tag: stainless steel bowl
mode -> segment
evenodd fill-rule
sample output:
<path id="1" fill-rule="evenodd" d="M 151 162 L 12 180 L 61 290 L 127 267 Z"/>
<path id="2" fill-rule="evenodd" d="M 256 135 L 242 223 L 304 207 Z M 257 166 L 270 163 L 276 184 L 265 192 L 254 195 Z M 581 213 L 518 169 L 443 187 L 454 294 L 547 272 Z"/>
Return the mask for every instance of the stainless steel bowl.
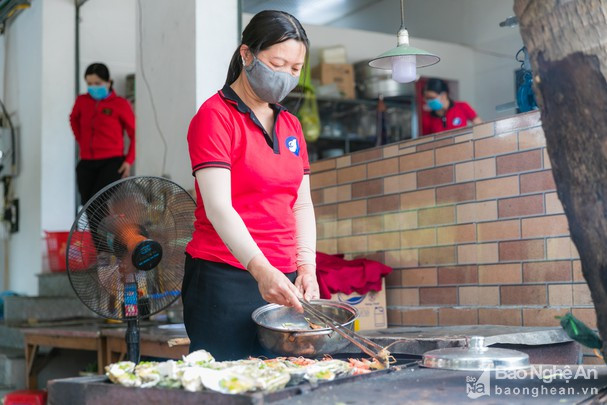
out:
<path id="1" fill-rule="evenodd" d="M 258 338 L 263 348 L 278 355 L 315 357 L 320 355 L 337 353 L 345 348 L 350 343 L 331 329 L 325 328 L 312 330 L 305 318 L 304 314 L 297 313 L 294 309 L 275 304 L 268 304 L 255 310 L 252 315 L 253 321 L 257 324 Z M 353 330 L 354 322 L 358 317 L 357 309 L 348 304 L 326 300 L 312 300 L 311 304 L 343 326 Z"/>

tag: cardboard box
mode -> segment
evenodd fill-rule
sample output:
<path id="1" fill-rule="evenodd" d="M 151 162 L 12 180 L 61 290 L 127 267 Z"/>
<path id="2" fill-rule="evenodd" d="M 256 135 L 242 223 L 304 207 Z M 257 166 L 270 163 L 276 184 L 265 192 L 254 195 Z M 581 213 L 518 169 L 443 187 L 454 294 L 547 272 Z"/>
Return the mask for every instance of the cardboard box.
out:
<path id="1" fill-rule="evenodd" d="M 386 302 L 385 279 L 382 279 L 382 289 L 378 292 L 372 291 L 366 294 L 362 295 L 355 293 L 348 295 L 341 293 L 334 294 L 330 297 L 332 301 L 345 302 L 355 307 L 359 312 L 359 317 L 355 322 L 354 327 L 355 331 L 364 330 L 374 330 L 387 328 L 387 313 Z"/>
<path id="2" fill-rule="evenodd" d="M 335 83 L 337 86 L 341 94 L 346 98 L 351 99 L 355 98 L 355 87 L 354 70 L 352 64 L 332 64 L 322 63 L 312 69 L 312 77 L 319 80 L 321 85 L 325 85 Z"/>

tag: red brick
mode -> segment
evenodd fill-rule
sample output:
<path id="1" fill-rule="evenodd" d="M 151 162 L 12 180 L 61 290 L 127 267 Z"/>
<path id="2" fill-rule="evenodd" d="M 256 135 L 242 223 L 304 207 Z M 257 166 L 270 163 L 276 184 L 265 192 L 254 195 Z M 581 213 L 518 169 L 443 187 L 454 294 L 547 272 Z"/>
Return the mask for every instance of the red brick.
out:
<path id="1" fill-rule="evenodd" d="M 593 329 L 597 329 L 597 320 L 596 313 L 594 308 L 572 308 L 572 314 L 590 328 Z"/>
<path id="2" fill-rule="evenodd" d="M 569 235 L 568 221 L 565 215 L 556 215 L 554 216 L 545 216 L 534 218 L 527 218 L 522 220 L 522 237 L 525 238 L 541 237 L 546 236 L 554 236 Z"/>
<path id="3" fill-rule="evenodd" d="M 513 196 L 519 194 L 519 181 L 517 176 L 508 177 L 478 181 L 476 182 L 476 195 L 478 200 L 482 200 L 503 197 Z"/>
<path id="4" fill-rule="evenodd" d="M 504 199 L 498 201 L 498 212 L 499 218 L 518 217 L 523 216 L 543 214 L 544 212 L 543 197 L 540 193 L 536 195 L 528 196 Z"/>
<path id="5" fill-rule="evenodd" d="M 448 267 L 442 267 L 438 268 L 438 285 L 451 285 L 474 284 L 478 283 L 478 271 L 477 266 L 452 266 Z"/>
<path id="6" fill-rule="evenodd" d="M 434 153 L 433 149 L 428 151 L 415 153 L 399 157 L 399 167 L 401 173 L 412 171 L 424 168 L 433 167 L 434 165 Z"/>
<path id="7" fill-rule="evenodd" d="M 542 259 L 545 257 L 544 248 L 544 239 L 537 239 L 535 240 L 526 240 L 502 242 L 499 243 L 499 261 L 514 261 L 529 260 Z"/>
<path id="8" fill-rule="evenodd" d="M 346 183 L 364 180 L 367 178 L 366 173 L 366 165 L 358 165 L 356 166 L 346 167 L 337 170 L 337 183 L 341 184 Z"/>
<path id="9" fill-rule="evenodd" d="M 418 211 L 418 226 L 422 227 L 426 226 L 442 224 L 451 224 L 455 222 L 455 210 L 453 206 L 445 206 L 436 208 L 422 209 Z"/>
<path id="10" fill-rule="evenodd" d="M 391 158 L 389 159 L 384 159 L 376 162 L 368 163 L 367 168 L 367 174 L 368 178 L 384 176 L 393 174 L 397 174 L 399 171 L 399 165 L 398 158 Z"/>
<path id="11" fill-rule="evenodd" d="M 327 254 L 336 254 L 338 253 L 337 246 L 337 240 L 335 239 L 326 239 L 324 240 L 317 240 L 316 246 L 318 251 L 323 252 Z"/>
<path id="12" fill-rule="evenodd" d="M 433 287 L 431 288 L 425 287 L 419 289 L 419 293 L 420 305 L 457 305 L 457 287 Z"/>
<path id="13" fill-rule="evenodd" d="M 463 287 L 459 287 L 459 305 L 464 306 L 495 306 L 499 305 L 499 286 L 465 286 Z"/>
<path id="14" fill-rule="evenodd" d="M 497 219 L 497 201 L 487 201 L 479 203 L 462 204 L 457 206 L 457 222 L 460 223 L 477 222 Z"/>
<path id="15" fill-rule="evenodd" d="M 420 229 L 412 230 L 401 232 L 401 246 L 404 248 L 436 245 L 436 230 L 433 228 L 427 228 L 425 229 Z"/>
<path id="16" fill-rule="evenodd" d="M 399 326 L 403 325 L 402 322 L 402 311 L 399 310 L 389 309 L 387 311 L 387 317 L 388 325 L 391 326 Z"/>
<path id="17" fill-rule="evenodd" d="M 404 210 L 417 208 L 430 207 L 434 206 L 436 204 L 435 199 L 435 189 L 427 189 L 418 191 L 403 193 L 400 197 L 400 208 Z"/>
<path id="18" fill-rule="evenodd" d="M 501 291 L 500 296 L 502 305 L 547 305 L 547 294 L 545 285 L 519 285 L 515 286 L 500 286 Z"/>
<path id="19" fill-rule="evenodd" d="M 352 234 L 363 234 L 379 232 L 383 231 L 383 220 L 382 216 L 366 216 L 352 219 Z"/>
<path id="20" fill-rule="evenodd" d="M 400 249 L 400 238 L 398 232 L 390 232 L 386 233 L 371 234 L 367 236 L 368 240 L 368 247 L 369 251 L 378 251 L 394 249 Z"/>
<path id="21" fill-rule="evenodd" d="M 558 316 L 562 316 L 569 312 L 568 308 L 557 309 L 549 308 L 542 308 L 538 309 L 534 308 L 523 308 L 523 326 L 531 326 L 560 327 L 560 320 L 555 318 Z"/>
<path id="22" fill-rule="evenodd" d="M 476 139 L 487 138 L 485 137 L 493 136 L 495 133 L 495 123 L 493 122 L 488 122 L 490 123 L 485 123 L 478 125 L 473 126 L 473 138 Z"/>
<path id="23" fill-rule="evenodd" d="M 499 309 L 483 308 L 479 308 L 479 324 L 495 325 L 518 326 L 522 326 L 522 320 L 521 309 Z"/>
<path id="24" fill-rule="evenodd" d="M 573 260 L 572 263 L 573 281 L 585 281 L 582 270 L 581 261 L 579 260 Z"/>
<path id="25" fill-rule="evenodd" d="M 480 223 L 477 225 L 478 241 L 492 241 L 516 239 L 520 239 L 520 225 L 519 220 L 508 220 L 504 221 L 500 221 Z"/>
<path id="26" fill-rule="evenodd" d="M 468 201 L 475 200 L 476 194 L 476 190 L 475 183 L 471 182 L 472 183 L 467 183 L 454 185 L 450 186 L 440 187 L 436 189 L 436 194 L 437 204 L 446 204 L 450 203 Z"/>
<path id="27" fill-rule="evenodd" d="M 495 263 L 499 261 L 498 248 L 497 243 L 485 243 L 481 244 L 477 244 L 457 245 L 457 255 L 458 263 L 462 264 L 489 263 Z"/>
<path id="28" fill-rule="evenodd" d="M 402 276 L 402 280 L 401 284 L 404 286 L 437 286 L 437 269 L 433 267 L 434 268 L 426 268 L 406 269 L 401 272 Z"/>
<path id="29" fill-rule="evenodd" d="M 438 320 L 437 311 L 434 309 L 420 309 L 418 310 L 407 310 L 402 313 L 402 321 L 403 325 L 410 326 L 433 326 L 438 324 Z"/>
<path id="30" fill-rule="evenodd" d="M 376 179 L 374 180 L 370 180 L 354 183 L 351 185 L 352 189 L 351 190 L 352 198 L 358 198 L 365 197 L 382 194 L 383 190 L 383 179 Z"/>
<path id="31" fill-rule="evenodd" d="M 336 160 L 334 159 L 323 159 L 325 160 L 316 161 L 311 163 L 311 170 L 313 173 L 317 173 L 323 171 L 334 169 L 336 168 Z"/>
<path id="32" fill-rule="evenodd" d="M 367 239 L 367 235 L 359 235 L 361 236 L 342 237 L 337 240 L 337 246 L 339 253 L 343 253 L 364 252 L 368 250 Z"/>
<path id="33" fill-rule="evenodd" d="M 417 185 L 417 178 L 415 173 L 407 173 L 402 175 L 385 177 L 383 180 L 384 183 L 383 188 L 385 194 L 414 190 L 416 189 Z"/>
<path id="34" fill-rule="evenodd" d="M 367 210 L 369 214 L 385 212 L 392 211 L 396 211 L 400 209 L 400 196 L 396 194 L 381 197 L 377 197 L 368 199 Z"/>
<path id="35" fill-rule="evenodd" d="M 358 200 L 356 201 L 340 203 L 338 205 L 337 213 L 339 219 L 348 218 L 366 215 L 367 213 L 367 200 Z"/>
<path id="36" fill-rule="evenodd" d="M 538 148 L 539 147 L 544 147 L 546 144 L 545 136 L 542 127 L 535 127 L 527 130 L 519 131 L 519 150 Z"/>
<path id="37" fill-rule="evenodd" d="M 583 283 L 584 284 L 575 284 L 572 286 L 573 292 L 573 306 L 592 306 L 593 302 L 590 291 L 587 284 Z"/>
<path id="38" fill-rule="evenodd" d="M 471 160 L 473 157 L 473 142 L 465 142 L 454 145 L 440 148 L 435 150 L 435 154 L 436 164 L 441 165 L 449 163 Z"/>
<path id="39" fill-rule="evenodd" d="M 550 261 L 548 262 L 532 262 L 523 264 L 523 282 L 527 283 L 536 282 L 547 282 L 568 281 L 572 281 L 572 276 L 571 261 Z"/>
<path id="40" fill-rule="evenodd" d="M 315 213 L 315 217 L 317 221 L 324 221 L 335 220 L 337 217 L 337 204 L 329 204 L 331 205 L 315 206 L 314 209 Z"/>
<path id="41" fill-rule="evenodd" d="M 385 280 L 386 286 L 391 287 L 401 287 L 402 285 L 402 270 L 394 269 L 393 271 L 388 274 L 385 278 Z"/>
<path id="42" fill-rule="evenodd" d="M 441 227 L 437 229 L 438 244 L 455 244 L 471 242 L 476 242 L 476 230 L 474 224 L 467 224 L 465 225 L 461 225 Z"/>
<path id="43" fill-rule="evenodd" d="M 445 166 L 443 167 L 419 171 L 417 174 L 417 181 L 418 187 L 422 188 L 427 187 L 450 183 L 454 182 L 454 166 Z"/>
<path id="44" fill-rule="evenodd" d="M 509 134 L 505 134 L 489 138 L 481 139 L 475 141 L 475 158 L 492 156 L 516 151 L 518 147 L 517 133 L 514 132 Z"/>
<path id="45" fill-rule="evenodd" d="M 442 146 L 453 144 L 454 142 L 453 138 L 446 138 L 448 139 L 443 139 L 433 142 L 428 142 L 417 146 L 417 151 L 420 152 L 420 151 L 433 150 Z"/>
<path id="46" fill-rule="evenodd" d="M 321 189 L 319 190 L 315 190 L 311 191 L 311 196 L 314 206 L 322 204 L 324 201 L 323 196 L 324 192 L 325 191 Z"/>
<path id="47" fill-rule="evenodd" d="M 426 248 L 419 249 L 419 261 L 420 265 L 424 266 L 429 265 L 452 264 L 456 264 L 456 259 L 455 246 L 450 246 L 446 247 L 442 247 Z"/>
<path id="48" fill-rule="evenodd" d="M 547 191 L 552 191 L 556 190 L 554 179 L 551 170 L 546 170 L 544 171 L 526 174 L 521 175 L 520 181 L 520 185 L 521 193 L 529 193 Z"/>
<path id="49" fill-rule="evenodd" d="M 542 168 L 542 153 L 540 149 L 532 150 L 533 151 L 522 152 L 504 156 L 497 157 L 497 175 L 501 175 L 528 171 L 533 170 L 537 170 Z"/>
<path id="50" fill-rule="evenodd" d="M 311 175 L 310 181 L 311 185 L 311 189 L 316 189 L 333 185 L 335 185 L 337 180 L 335 171 L 328 171 L 326 172 L 317 173 Z"/>
<path id="51" fill-rule="evenodd" d="M 383 150 L 380 148 L 374 148 L 372 149 L 367 149 L 360 152 L 353 153 L 351 156 L 351 163 L 353 164 L 379 159 L 383 157 Z"/>
<path id="52" fill-rule="evenodd" d="M 478 324 L 478 309 L 466 309 L 444 308 L 439 308 L 439 325 L 474 325 Z"/>
<path id="53" fill-rule="evenodd" d="M 483 265 L 479 266 L 479 284 L 519 284 L 522 282 L 521 271 L 521 265 L 517 263 L 511 264 L 503 264 Z"/>

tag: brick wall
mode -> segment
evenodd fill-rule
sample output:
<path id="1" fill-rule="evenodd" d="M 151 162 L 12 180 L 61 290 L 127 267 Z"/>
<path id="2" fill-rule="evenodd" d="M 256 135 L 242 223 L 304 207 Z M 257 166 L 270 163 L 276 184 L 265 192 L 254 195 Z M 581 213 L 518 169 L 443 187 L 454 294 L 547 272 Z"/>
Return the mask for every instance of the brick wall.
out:
<path id="1" fill-rule="evenodd" d="M 316 211 L 319 251 L 327 253 L 344 253 L 349 258 L 364 256 L 385 263 L 395 269 L 387 280 L 388 318 L 390 326 L 411 325 L 499 324 L 504 325 L 545 326 L 559 325 L 554 316 L 570 311 L 592 327 L 596 327 L 595 315 L 588 288 L 583 278 L 577 252 L 569 236 L 568 223 L 556 193 L 539 114 L 534 112 L 470 128 L 403 142 L 317 162 L 312 165 L 312 194 Z"/>

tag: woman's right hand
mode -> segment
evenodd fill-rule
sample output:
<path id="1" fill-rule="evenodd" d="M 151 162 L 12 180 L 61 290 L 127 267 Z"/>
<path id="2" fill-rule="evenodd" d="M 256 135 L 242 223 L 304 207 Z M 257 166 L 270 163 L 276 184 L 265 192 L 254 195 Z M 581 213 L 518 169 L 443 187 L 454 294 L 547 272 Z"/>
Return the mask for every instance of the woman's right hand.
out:
<path id="1" fill-rule="evenodd" d="M 259 290 L 263 299 L 268 302 L 291 307 L 302 314 L 303 310 L 298 298 L 301 294 L 292 282 L 280 271 L 270 264 L 263 254 L 257 254 L 249 263 L 247 268 L 251 274 L 257 281 Z"/>

